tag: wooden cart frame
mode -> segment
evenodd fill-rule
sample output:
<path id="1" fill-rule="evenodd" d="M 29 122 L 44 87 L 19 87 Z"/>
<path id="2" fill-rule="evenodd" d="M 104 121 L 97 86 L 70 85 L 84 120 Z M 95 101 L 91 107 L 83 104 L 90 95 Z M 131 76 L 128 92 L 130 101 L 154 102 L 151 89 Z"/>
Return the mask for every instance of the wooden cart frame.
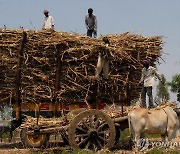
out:
<path id="1" fill-rule="evenodd" d="M 57 133 L 61 134 L 63 140 L 65 144 L 69 144 L 72 148 L 89 149 L 96 151 L 105 148 L 111 148 L 114 144 L 114 143 L 118 141 L 120 136 L 120 130 L 125 130 L 123 129 L 128 128 L 128 120 L 127 116 L 120 117 L 116 118 L 112 118 L 108 115 L 100 110 L 92 109 L 87 110 L 87 109 L 81 110 L 83 109 L 79 109 L 79 110 L 72 111 L 75 113 L 73 113 L 75 117 L 66 125 L 62 126 L 48 128 L 48 127 L 44 128 L 40 128 L 42 127 L 37 125 L 32 128 L 25 128 L 21 130 L 21 139 L 23 143 L 26 147 L 41 147 L 47 145 L 50 135 L 59 132 Z"/>

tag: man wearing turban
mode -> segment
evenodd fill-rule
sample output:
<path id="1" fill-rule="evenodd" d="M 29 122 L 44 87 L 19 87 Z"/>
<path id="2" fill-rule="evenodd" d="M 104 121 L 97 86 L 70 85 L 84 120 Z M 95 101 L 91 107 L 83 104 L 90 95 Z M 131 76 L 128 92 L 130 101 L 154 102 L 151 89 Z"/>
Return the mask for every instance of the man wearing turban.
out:
<path id="1" fill-rule="evenodd" d="M 147 107 L 146 102 L 146 94 L 148 95 L 149 99 L 149 108 L 153 108 L 154 105 L 153 104 L 152 88 L 154 85 L 154 80 L 155 76 L 161 81 L 162 81 L 162 77 L 160 75 L 156 70 L 157 69 L 151 66 L 150 65 L 150 61 L 148 60 L 143 60 L 142 63 L 144 67 L 142 70 L 142 73 L 141 78 L 139 82 L 139 84 L 141 83 L 143 84 L 142 89 L 141 95 L 142 103 L 142 107 L 146 108 Z"/>

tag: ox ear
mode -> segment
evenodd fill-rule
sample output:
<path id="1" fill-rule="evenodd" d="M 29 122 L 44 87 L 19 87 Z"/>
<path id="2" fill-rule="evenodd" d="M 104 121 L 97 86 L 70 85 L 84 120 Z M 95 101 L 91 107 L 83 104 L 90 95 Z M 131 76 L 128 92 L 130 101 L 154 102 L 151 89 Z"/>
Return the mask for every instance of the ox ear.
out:
<path id="1" fill-rule="evenodd" d="M 180 109 L 178 108 L 179 109 L 174 109 L 174 110 L 179 117 L 180 117 Z"/>

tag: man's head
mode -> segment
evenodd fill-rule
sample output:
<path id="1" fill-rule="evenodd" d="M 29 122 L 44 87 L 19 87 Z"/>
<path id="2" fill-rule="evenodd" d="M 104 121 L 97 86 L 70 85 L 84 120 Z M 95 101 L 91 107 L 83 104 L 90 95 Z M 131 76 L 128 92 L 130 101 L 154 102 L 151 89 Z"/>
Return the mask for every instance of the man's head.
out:
<path id="1" fill-rule="evenodd" d="M 88 11 L 89 16 L 91 16 L 93 12 L 93 9 L 91 8 L 89 8 Z"/>
<path id="2" fill-rule="evenodd" d="M 44 10 L 44 14 L 47 18 L 49 15 L 48 16 L 49 12 L 48 10 Z"/>
<path id="3" fill-rule="evenodd" d="M 102 39 L 104 42 L 104 43 L 109 45 L 110 43 L 108 37 L 104 36 L 106 37 L 102 37 L 104 38 Z"/>
<path id="4" fill-rule="evenodd" d="M 142 61 L 142 63 L 145 68 L 148 68 L 150 65 L 150 61 L 146 59 Z"/>

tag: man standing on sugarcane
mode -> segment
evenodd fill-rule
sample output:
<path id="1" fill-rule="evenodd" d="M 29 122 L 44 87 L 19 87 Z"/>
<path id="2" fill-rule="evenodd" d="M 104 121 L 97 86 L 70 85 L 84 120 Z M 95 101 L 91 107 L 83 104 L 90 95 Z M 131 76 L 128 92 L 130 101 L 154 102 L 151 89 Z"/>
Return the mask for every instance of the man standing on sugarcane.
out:
<path id="1" fill-rule="evenodd" d="M 93 9 L 91 8 L 89 8 L 88 11 L 88 15 L 85 16 L 85 22 L 87 30 L 87 36 L 88 36 L 92 37 L 92 33 L 96 39 L 97 35 L 97 21 L 96 17 L 93 13 Z"/>
<path id="2" fill-rule="evenodd" d="M 150 66 L 150 61 L 148 60 L 143 60 L 142 63 L 144 67 L 142 70 L 142 73 L 141 78 L 139 82 L 139 84 L 143 83 L 141 95 L 142 103 L 142 107 L 147 108 L 146 101 L 146 92 L 149 98 L 149 108 L 153 108 L 154 107 L 153 103 L 152 88 L 154 85 L 154 79 L 155 75 L 162 83 L 162 78 L 159 73 L 158 73 L 154 67 Z"/>
<path id="3" fill-rule="evenodd" d="M 53 17 L 49 15 L 49 11 L 48 10 L 44 10 L 44 13 L 45 17 L 43 21 L 43 26 L 42 27 L 43 31 L 44 29 L 49 30 L 47 29 L 54 30 L 54 21 Z"/>
<path id="4" fill-rule="evenodd" d="M 96 69 L 96 73 L 95 75 L 98 79 L 99 77 L 99 76 L 102 70 L 103 70 L 103 77 L 104 79 L 108 79 L 109 77 L 108 78 L 109 70 L 109 60 L 110 56 L 109 52 L 108 52 L 105 50 L 104 50 L 100 52 L 98 56 L 98 60 Z M 108 47 L 110 43 L 108 38 L 107 37 L 103 37 L 103 40 L 106 46 L 107 47 Z"/>

